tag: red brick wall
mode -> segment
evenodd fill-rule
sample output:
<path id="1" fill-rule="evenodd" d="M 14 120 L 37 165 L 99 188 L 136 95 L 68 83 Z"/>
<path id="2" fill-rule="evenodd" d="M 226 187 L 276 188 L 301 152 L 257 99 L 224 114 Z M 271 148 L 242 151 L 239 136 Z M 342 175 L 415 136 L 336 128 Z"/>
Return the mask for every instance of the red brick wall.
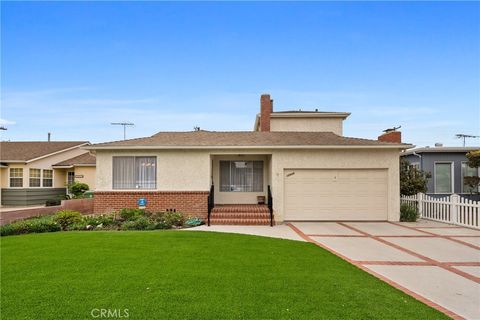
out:
<path id="1" fill-rule="evenodd" d="M 401 143 L 401 132 L 399 131 L 392 131 L 394 132 L 389 132 L 382 135 L 378 137 L 378 139 L 379 141 L 397 143 Z"/>
<path id="2" fill-rule="evenodd" d="M 208 206 L 208 191 L 147 191 L 143 192 L 103 191 L 96 191 L 94 194 L 94 213 L 98 214 L 105 213 L 109 213 L 124 208 L 138 208 L 137 201 L 140 198 L 146 198 L 147 202 L 146 209 L 152 211 L 164 211 L 168 209 L 176 209 L 177 212 L 181 212 L 191 216 L 195 216 L 203 218 L 207 218 Z"/>

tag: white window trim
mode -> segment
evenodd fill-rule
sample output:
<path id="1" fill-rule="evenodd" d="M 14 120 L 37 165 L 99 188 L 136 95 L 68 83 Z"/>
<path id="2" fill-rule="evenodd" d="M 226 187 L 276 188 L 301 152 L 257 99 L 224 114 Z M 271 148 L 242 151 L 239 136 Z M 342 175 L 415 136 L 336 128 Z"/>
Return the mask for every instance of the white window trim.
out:
<path id="1" fill-rule="evenodd" d="M 28 187 L 31 188 L 42 188 L 43 186 L 43 178 L 42 180 L 43 173 L 43 169 L 35 168 L 28 168 Z M 37 187 L 33 186 L 30 185 L 30 169 L 33 169 L 40 170 L 40 186 Z"/>
<path id="2" fill-rule="evenodd" d="M 455 193 L 454 174 L 454 161 L 435 161 L 434 164 L 433 173 L 434 171 L 434 194 L 453 194 Z M 441 192 L 437 192 L 436 179 L 436 165 L 439 164 L 450 164 L 451 166 L 451 192 L 449 193 Z"/>
<path id="3" fill-rule="evenodd" d="M 468 166 L 467 163 L 467 161 L 462 161 L 461 164 L 461 194 L 471 194 L 468 192 L 469 193 L 464 192 L 464 180 L 463 169 L 463 165 Z M 480 168 L 477 168 L 477 176 L 480 176 Z"/>
<path id="4" fill-rule="evenodd" d="M 20 167 L 9 167 L 8 170 L 8 182 L 9 188 L 16 189 L 21 189 L 25 188 L 24 185 L 25 178 L 24 174 L 25 170 L 24 169 L 26 168 Z M 11 169 L 22 169 L 22 187 L 12 187 L 11 184 Z"/>

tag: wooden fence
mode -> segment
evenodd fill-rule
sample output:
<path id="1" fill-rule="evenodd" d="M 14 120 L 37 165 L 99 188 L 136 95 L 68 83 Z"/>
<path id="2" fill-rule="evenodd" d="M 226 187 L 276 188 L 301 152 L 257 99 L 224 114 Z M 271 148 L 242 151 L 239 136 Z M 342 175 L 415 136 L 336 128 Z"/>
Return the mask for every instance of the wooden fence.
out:
<path id="1" fill-rule="evenodd" d="M 443 197 L 435 197 L 420 193 L 413 196 L 401 196 L 401 203 L 413 206 L 417 208 L 421 218 L 459 225 L 473 228 L 480 229 L 479 219 L 480 211 L 480 202 L 467 199 L 455 194 Z"/>

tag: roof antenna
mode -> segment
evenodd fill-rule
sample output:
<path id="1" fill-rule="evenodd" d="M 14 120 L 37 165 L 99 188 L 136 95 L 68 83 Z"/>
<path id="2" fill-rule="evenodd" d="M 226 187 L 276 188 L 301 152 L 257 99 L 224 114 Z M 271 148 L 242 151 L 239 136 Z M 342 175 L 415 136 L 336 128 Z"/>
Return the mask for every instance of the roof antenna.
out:
<path id="1" fill-rule="evenodd" d="M 194 126 L 194 131 L 199 131 L 202 129 L 198 126 Z"/>
<path id="2" fill-rule="evenodd" d="M 382 131 L 386 133 L 393 132 L 394 132 L 401 128 L 401 126 L 396 126 L 398 127 L 388 128 L 384 130 Z"/>
<path id="3" fill-rule="evenodd" d="M 48 132 L 47 135 L 47 141 L 50 142 L 51 140 L 51 132 Z"/>
<path id="4" fill-rule="evenodd" d="M 466 138 L 480 138 L 480 136 L 471 135 L 465 134 L 457 134 L 454 136 L 458 139 L 463 139 L 463 147 L 465 147 Z"/>
<path id="5" fill-rule="evenodd" d="M 115 122 L 117 123 L 113 122 L 115 123 L 111 123 L 111 125 L 119 125 L 123 126 L 124 136 L 123 140 L 126 140 L 126 127 L 129 126 L 134 126 L 134 123 L 126 122 Z"/>

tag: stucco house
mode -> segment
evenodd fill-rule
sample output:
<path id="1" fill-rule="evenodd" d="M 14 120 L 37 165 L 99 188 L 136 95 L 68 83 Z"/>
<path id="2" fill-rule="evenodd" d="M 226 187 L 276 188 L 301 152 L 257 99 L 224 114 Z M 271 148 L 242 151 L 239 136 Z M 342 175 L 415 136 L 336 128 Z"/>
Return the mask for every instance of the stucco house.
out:
<path id="1" fill-rule="evenodd" d="M 59 198 L 68 194 L 67 186 L 74 181 L 87 183 L 91 189 L 95 189 L 95 172 L 96 162 L 95 157 L 81 147 L 89 145 L 89 141 L 1 141 L 0 146 L 0 169 L 1 205 L 6 206 L 24 206 L 45 204 L 46 200 Z"/>
<path id="2" fill-rule="evenodd" d="M 409 149 L 402 153 L 401 156 L 419 169 L 428 172 L 432 175 L 427 184 L 427 193 L 433 195 L 446 196 L 454 193 L 466 196 L 479 191 L 477 190 L 472 190 L 464 183 L 464 176 L 479 176 L 480 173 L 478 168 L 470 168 L 467 164 L 467 160 L 466 153 L 471 151 L 480 150 L 480 147 L 445 147 L 442 145 L 437 145 L 434 147 L 425 147 Z"/>
<path id="3" fill-rule="evenodd" d="M 220 132 L 199 130 L 190 132 L 160 132 L 149 137 L 89 145 L 84 148 L 96 154 L 97 162 L 96 186 L 94 210 L 98 213 L 107 212 L 125 207 L 137 207 L 138 199 L 145 199 L 147 210 L 175 210 L 206 218 L 210 215 L 212 224 L 269 224 L 270 212 L 277 223 L 285 221 L 350 220 L 399 220 L 399 151 L 412 146 L 401 142 L 400 132 L 389 132 L 374 140 L 343 137 L 343 123 L 350 113 L 339 112 L 273 111 L 273 101 L 267 93 L 260 97 L 260 112 L 256 118 L 253 132 Z"/>

